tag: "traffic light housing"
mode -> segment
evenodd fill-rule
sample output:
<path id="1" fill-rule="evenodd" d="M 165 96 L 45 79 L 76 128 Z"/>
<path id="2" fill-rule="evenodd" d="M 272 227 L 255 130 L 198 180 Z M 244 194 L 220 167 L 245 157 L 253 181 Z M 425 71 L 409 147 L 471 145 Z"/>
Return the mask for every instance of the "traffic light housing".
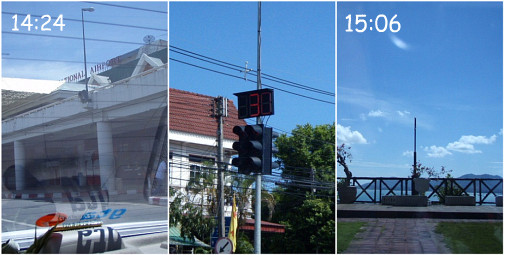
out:
<path id="1" fill-rule="evenodd" d="M 232 131 L 239 136 L 239 142 L 233 142 L 233 149 L 238 151 L 239 157 L 232 160 L 232 165 L 238 167 L 239 173 L 245 174 L 249 174 L 252 172 L 261 172 L 262 167 L 263 149 L 263 125 L 249 125 L 245 126 L 235 126 Z"/>
<path id="2" fill-rule="evenodd" d="M 260 173 L 264 175 L 271 175 L 271 168 L 278 168 L 278 164 L 272 161 L 272 155 L 278 151 L 273 145 L 272 142 L 278 135 L 277 133 L 272 131 L 272 128 L 268 128 L 261 124 L 256 125 L 238 126 L 233 127 L 233 132 L 239 136 L 239 141 L 233 143 L 233 149 L 238 151 L 238 157 L 231 160 L 233 165 L 237 167 L 239 173 L 248 175 L 252 172 L 256 173 Z"/>
<path id="3" fill-rule="evenodd" d="M 276 162 L 272 162 L 272 156 L 273 154 L 278 152 L 277 148 L 273 145 L 273 140 L 278 137 L 278 133 L 274 132 L 272 128 L 265 127 L 263 131 L 263 146 L 262 169 L 262 174 L 265 175 L 271 175 L 272 173 L 272 168 L 278 168 L 278 164 Z"/>

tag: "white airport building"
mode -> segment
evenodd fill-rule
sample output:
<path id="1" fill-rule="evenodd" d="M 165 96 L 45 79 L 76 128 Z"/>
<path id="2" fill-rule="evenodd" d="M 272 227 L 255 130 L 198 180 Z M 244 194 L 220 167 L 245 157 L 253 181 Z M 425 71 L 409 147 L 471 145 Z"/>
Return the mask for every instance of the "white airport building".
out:
<path id="1" fill-rule="evenodd" d="M 2 194 L 4 198 L 54 198 L 68 192 L 80 192 L 105 191 L 109 194 L 122 194 L 141 193 L 150 190 L 157 167 L 163 159 L 161 147 L 166 146 L 166 127 L 168 90 L 167 55 L 167 41 L 159 40 L 106 62 L 109 66 L 90 67 L 102 73 L 91 73 L 89 79 L 89 97 L 84 93 L 85 85 L 84 81 L 73 83 L 80 75 L 71 75 L 60 81 L 46 81 L 10 78 L 2 78 Z M 22 88 L 34 87 L 55 88 L 51 91 L 18 91 Z"/>

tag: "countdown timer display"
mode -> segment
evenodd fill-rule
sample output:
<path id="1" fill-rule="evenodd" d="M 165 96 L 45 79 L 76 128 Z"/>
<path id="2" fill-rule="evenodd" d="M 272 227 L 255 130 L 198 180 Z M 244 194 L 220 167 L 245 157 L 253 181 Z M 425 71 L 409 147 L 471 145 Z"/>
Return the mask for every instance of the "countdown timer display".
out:
<path id="1" fill-rule="evenodd" d="M 274 93 L 272 89 L 260 89 L 262 90 L 257 90 L 238 93 L 233 94 L 238 97 L 238 118 L 241 119 L 270 115 L 274 115 Z"/>

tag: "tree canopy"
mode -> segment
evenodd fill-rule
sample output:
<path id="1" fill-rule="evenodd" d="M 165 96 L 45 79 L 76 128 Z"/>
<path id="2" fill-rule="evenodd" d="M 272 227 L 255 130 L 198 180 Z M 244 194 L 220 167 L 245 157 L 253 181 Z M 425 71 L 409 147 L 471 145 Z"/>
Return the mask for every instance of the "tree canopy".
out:
<path id="1" fill-rule="evenodd" d="M 289 135 L 282 135 L 277 138 L 276 144 L 279 151 L 276 155 L 281 165 L 283 181 L 289 184 L 276 189 L 273 193 L 277 201 L 273 220 L 286 226 L 286 233 L 275 237 L 270 242 L 270 252 L 277 253 L 335 253 L 335 144 L 335 123 L 323 125 L 313 126 L 309 124 L 297 126 Z"/>

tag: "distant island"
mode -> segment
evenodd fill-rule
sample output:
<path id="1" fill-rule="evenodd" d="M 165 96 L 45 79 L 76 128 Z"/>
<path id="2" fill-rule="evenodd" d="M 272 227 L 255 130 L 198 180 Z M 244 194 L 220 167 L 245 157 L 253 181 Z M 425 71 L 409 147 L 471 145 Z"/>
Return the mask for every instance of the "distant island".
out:
<path id="1" fill-rule="evenodd" d="M 467 178 L 488 179 L 501 179 L 504 177 L 497 175 L 483 174 L 479 175 L 471 174 L 465 174 L 457 178 Z"/>

